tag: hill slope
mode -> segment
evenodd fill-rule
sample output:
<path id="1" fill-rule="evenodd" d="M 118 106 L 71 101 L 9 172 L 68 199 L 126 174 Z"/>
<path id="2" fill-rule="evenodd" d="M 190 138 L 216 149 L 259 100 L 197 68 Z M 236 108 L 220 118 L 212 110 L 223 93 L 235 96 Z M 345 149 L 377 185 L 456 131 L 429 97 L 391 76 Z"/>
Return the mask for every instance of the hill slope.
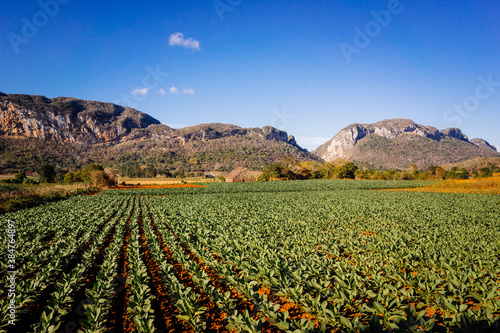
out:
<path id="1" fill-rule="evenodd" d="M 493 157 L 500 156 L 496 149 L 483 139 L 470 139 L 457 128 L 452 128 L 441 131 L 433 127 L 420 125 L 408 119 L 392 119 L 378 122 L 374 124 L 353 124 L 343 129 L 329 141 L 315 150 L 312 153 L 328 162 L 337 159 L 344 159 L 371 165 L 375 167 L 396 168 L 406 169 L 409 164 L 416 163 L 421 169 L 430 165 L 443 165 L 456 163 L 478 157 Z"/>
<path id="2" fill-rule="evenodd" d="M 318 159 L 297 145 L 294 138 L 285 132 L 269 126 L 262 128 L 243 128 L 235 125 L 219 124 L 206 124 L 175 130 L 163 124 L 146 114 L 133 109 L 112 104 L 61 97 L 50 99 L 40 96 L 0 94 L 0 172 L 12 172 L 22 169 L 32 169 L 41 163 L 51 163 L 63 168 L 77 168 L 92 162 L 102 163 L 108 166 L 137 167 L 148 165 L 158 170 L 164 169 L 193 171 L 214 170 L 229 170 L 239 165 L 259 169 L 270 163 L 278 161 L 282 156 L 291 155 L 300 160 Z"/>
<path id="3" fill-rule="evenodd" d="M 500 157 L 480 157 L 476 158 L 445 166 L 448 169 L 455 167 L 460 169 L 464 168 L 470 171 L 476 170 L 480 170 L 481 168 L 500 169 Z"/>

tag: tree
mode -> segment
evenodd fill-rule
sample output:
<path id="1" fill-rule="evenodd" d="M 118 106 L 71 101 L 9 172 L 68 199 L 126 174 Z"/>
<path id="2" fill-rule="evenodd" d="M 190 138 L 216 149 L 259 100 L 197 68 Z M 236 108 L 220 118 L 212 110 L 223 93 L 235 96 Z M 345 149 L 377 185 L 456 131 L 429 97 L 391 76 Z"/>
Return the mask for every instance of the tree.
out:
<path id="1" fill-rule="evenodd" d="M 105 171 L 98 170 L 94 170 L 90 172 L 89 177 L 93 185 L 93 186 L 100 187 L 108 187 L 114 185 L 114 183 L 110 180 L 109 175 L 104 172 Z"/>
<path id="2" fill-rule="evenodd" d="M 493 173 L 491 169 L 487 167 L 483 168 L 482 167 L 479 171 L 479 176 L 482 177 L 492 177 L 493 175 Z"/>
<path id="3" fill-rule="evenodd" d="M 83 169 L 81 173 L 81 180 L 87 183 L 92 183 L 93 181 L 90 176 L 90 174 L 94 171 L 100 171 L 104 172 L 104 168 L 101 165 L 93 163 L 88 165 Z"/>
<path id="4" fill-rule="evenodd" d="M 158 173 L 167 178 L 172 178 L 173 176 L 171 172 L 167 169 L 165 169 L 161 171 Z"/>
<path id="5" fill-rule="evenodd" d="M 435 172 L 435 176 L 439 179 L 444 180 L 446 177 L 446 171 L 441 167 L 436 167 Z"/>
<path id="6" fill-rule="evenodd" d="M 335 169 L 335 171 L 337 178 L 342 179 L 355 179 L 355 175 L 358 168 L 355 164 L 351 162 L 348 162 Z"/>
<path id="7" fill-rule="evenodd" d="M 62 183 L 64 182 L 64 178 L 65 174 L 64 171 L 59 171 L 61 172 L 57 172 L 54 180 L 56 180 L 54 181 L 58 183 Z"/>
<path id="8" fill-rule="evenodd" d="M 144 173 L 144 177 L 149 178 L 155 178 L 157 175 L 157 171 L 153 167 L 149 166 L 143 170 Z"/>
<path id="9" fill-rule="evenodd" d="M 76 176 L 74 172 L 67 172 L 64 176 L 63 182 L 69 184 L 79 182 L 81 182 L 81 178 L 80 180 L 79 177 Z"/>
<path id="10" fill-rule="evenodd" d="M 407 172 L 404 172 L 400 173 L 399 177 L 401 177 L 398 179 L 403 180 L 412 180 L 414 179 L 413 175 Z"/>
<path id="11" fill-rule="evenodd" d="M 409 166 L 411 169 L 413 177 L 413 179 L 415 179 L 418 173 L 418 166 L 414 163 L 410 164 Z"/>
<path id="12" fill-rule="evenodd" d="M 311 171 L 311 178 L 314 179 L 321 179 L 323 175 L 322 172 L 322 170 L 315 170 Z"/>
<path id="13" fill-rule="evenodd" d="M 19 183 L 17 184 L 23 183 L 24 180 L 27 179 L 25 171 L 24 170 L 20 172 L 15 176 L 15 178 L 13 180 L 14 183 Z"/>
<path id="14" fill-rule="evenodd" d="M 38 169 L 39 179 L 40 183 L 54 183 L 56 172 L 54 166 L 47 164 L 42 164 Z"/>
<path id="15" fill-rule="evenodd" d="M 356 179 L 365 179 L 363 180 L 373 179 L 376 177 L 375 172 L 374 170 L 358 170 L 356 173 Z"/>
<path id="16" fill-rule="evenodd" d="M 321 172 L 323 176 L 323 178 L 328 179 L 334 178 L 335 174 L 335 170 L 336 168 L 334 164 L 332 163 L 325 163 Z"/>
<path id="17" fill-rule="evenodd" d="M 267 181 L 271 179 L 275 179 L 282 178 L 284 171 L 283 173 L 284 168 L 282 164 L 280 163 L 275 163 L 267 166 L 263 169 L 263 173 L 262 174 L 259 178 L 261 179 L 259 180 L 263 180 Z"/>

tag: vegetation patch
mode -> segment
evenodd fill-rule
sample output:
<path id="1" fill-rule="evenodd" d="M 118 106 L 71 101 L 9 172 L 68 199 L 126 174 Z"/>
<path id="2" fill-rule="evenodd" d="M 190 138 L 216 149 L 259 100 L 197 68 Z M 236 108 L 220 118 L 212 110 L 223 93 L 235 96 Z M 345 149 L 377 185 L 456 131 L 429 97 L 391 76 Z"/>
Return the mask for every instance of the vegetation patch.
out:
<path id="1" fill-rule="evenodd" d="M 97 193 L 100 189 L 98 188 L 80 184 L 79 184 L 77 185 L 23 185 L 0 185 L 0 214 L 26 208 L 32 207 L 46 203 L 56 201 L 63 200 L 76 195 Z"/>
<path id="2" fill-rule="evenodd" d="M 369 191 L 373 189 L 425 186 L 427 181 L 299 180 L 284 182 L 216 183 L 206 187 L 154 188 L 105 191 L 97 196 L 79 196 L 5 215 L 6 219 L 15 221 L 18 244 L 16 251 L 16 331 L 58 331 L 67 327 L 83 332 L 181 331 L 190 332 L 407 332 L 494 332 L 500 330 L 500 270 L 497 265 L 500 254 L 498 219 L 500 195 L 424 193 Z M 0 329 L 10 331 L 6 320 L 10 301 L 0 303 Z M 0 281 L 1 300 L 8 299 L 6 281 Z M 7 224 L 1 224 L 0 232 L 7 233 Z M 0 255 L 7 256 L 7 248 L 2 247 Z"/>
<path id="3" fill-rule="evenodd" d="M 494 194 L 492 193 L 500 194 L 500 176 L 496 175 L 498 176 L 493 177 L 483 178 L 478 178 L 463 180 L 448 180 L 437 182 L 429 186 L 417 188 L 409 189 L 396 189 L 399 190 L 409 191 L 426 192 L 455 193 L 487 193 Z"/>

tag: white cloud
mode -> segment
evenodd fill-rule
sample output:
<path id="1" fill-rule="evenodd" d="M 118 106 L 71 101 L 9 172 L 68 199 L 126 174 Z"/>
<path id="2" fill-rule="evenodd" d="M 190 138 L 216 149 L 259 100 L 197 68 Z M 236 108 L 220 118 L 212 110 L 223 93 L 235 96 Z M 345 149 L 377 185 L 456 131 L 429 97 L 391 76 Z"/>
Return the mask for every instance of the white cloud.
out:
<path id="1" fill-rule="evenodd" d="M 296 140 L 298 144 L 302 147 L 307 149 L 311 151 L 317 148 L 328 141 L 332 138 L 320 137 L 298 136 L 300 137 L 296 137 Z"/>
<path id="2" fill-rule="evenodd" d="M 195 91 L 191 88 L 182 88 L 182 91 L 181 91 L 176 87 L 174 86 L 170 88 L 169 89 L 170 94 L 175 94 L 180 95 L 181 93 L 183 94 L 187 94 L 191 95 L 195 94 Z"/>
<path id="3" fill-rule="evenodd" d="M 177 33 L 171 34 L 169 40 L 169 45 L 171 46 L 175 46 L 177 45 L 182 46 L 186 48 L 194 49 L 199 51 L 200 49 L 200 43 L 199 41 L 192 38 L 186 39 L 185 39 L 183 34 L 179 32 Z"/>
<path id="4" fill-rule="evenodd" d="M 140 96 L 141 95 L 147 95 L 149 93 L 149 89 L 145 88 L 138 88 L 134 90 L 131 93 L 131 94 Z"/>
<path id="5" fill-rule="evenodd" d="M 161 88 L 161 89 L 158 90 L 158 94 L 163 95 L 167 94 L 166 93 L 165 90 Z"/>

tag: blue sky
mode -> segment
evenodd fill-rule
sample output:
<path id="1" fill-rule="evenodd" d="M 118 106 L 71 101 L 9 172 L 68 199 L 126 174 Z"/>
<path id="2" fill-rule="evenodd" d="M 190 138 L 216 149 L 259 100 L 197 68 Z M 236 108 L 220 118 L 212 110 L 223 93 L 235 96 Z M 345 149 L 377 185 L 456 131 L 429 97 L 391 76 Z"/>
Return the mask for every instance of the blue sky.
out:
<path id="1" fill-rule="evenodd" d="M 459 127 L 471 138 L 479 137 L 500 146 L 500 14 L 500 5 L 492 0 L 443 2 L 415 1 L 274 1 L 247 0 L 193 1 L 94 1 L 58 0 L 24 1 L 3 3 L 0 15 L 0 92 L 44 95 L 48 97 L 67 96 L 131 106 L 175 127 L 214 122 L 230 123 L 246 127 L 275 126 L 296 136 L 300 145 L 312 150 L 351 123 L 370 123 L 389 118 L 410 118 L 418 123 L 440 128 Z"/>

